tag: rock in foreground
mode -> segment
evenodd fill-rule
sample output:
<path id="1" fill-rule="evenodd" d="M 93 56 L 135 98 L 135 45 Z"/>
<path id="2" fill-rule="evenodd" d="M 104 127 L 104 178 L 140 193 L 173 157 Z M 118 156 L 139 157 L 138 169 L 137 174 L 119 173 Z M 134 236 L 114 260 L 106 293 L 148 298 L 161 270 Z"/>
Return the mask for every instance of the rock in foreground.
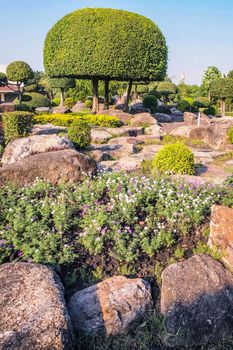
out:
<path id="1" fill-rule="evenodd" d="M 62 151 L 51 152 L 33 155 L 17 162 L 13 164 L 3 166 L 0 170 L 0 186 L 7 182 L 11 182 L 20 185 L 26 185 L 31 184 L 38 178 L 43 180 L 47 180 L 53 184 L 68 182 L 76 182 L 82 180 L 86 174 L 95 175 L 97 168 L 96 162 L 91 158 L 74 150 L 66 150 Z"/>
<path id="2" fill-rule="evenodd" d="M 142 316 L 144 312 L 152 307 L 151 289 L 148 283 L 141 279 L 128 279 L 122 276 L 115 276 L 117 277 L 110 278 L 98 284 L 80 291 L 73 295 L 68 306 L 72 322 L 75 330 L 84 332 L 85 333 L 104 333 L 114 335 L 126 332 L 140 316 Z"/>
<path id="3" fill-rule="evenodd" d="M 38 350 L 69 350 L 73 349 L 73 334 L 63 295 L 63 287 L 60 282 L 58 276 L 50 269 L 41 265 L 22 263 L 0 265 L 0 350 L 27 350 L 31 349 Z"/>
<path id="4" fill-rule="evenodd" d="M 162 276 L 161 305 L 161 311 L 165 318 L 165 322 L 166 334 L 165 343 L 171 347 L 185 347 L 190 348 L 191 346 L 204 345 L 217 342 L 222 339 L 233 336 L 233 275 L 219 263 L 207 255 L 202 254 L 195 256 L 184 262 L 175 264 L 170 266 L 163 271 Z"/>

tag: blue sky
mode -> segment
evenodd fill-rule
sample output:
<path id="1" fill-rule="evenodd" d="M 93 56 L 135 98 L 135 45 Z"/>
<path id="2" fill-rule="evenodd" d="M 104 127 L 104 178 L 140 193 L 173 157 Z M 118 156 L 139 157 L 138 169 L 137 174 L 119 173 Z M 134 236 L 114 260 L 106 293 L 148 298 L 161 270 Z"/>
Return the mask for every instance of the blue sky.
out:
<path id="1" fill-rule="evenodd" d="M 0 8 L 1 16 L 0 64 L 7 64 L 14 60 L 25 60 L 36 70 L 43 70 L 43 43 L 47 32 L 55 22 L 68 13 L 76 9 L 86 7 L 109 7 L 123 9 L 139 13 L 152 19 L 160 28 L 166 37 L 169 53 L 168 74 L 177 81 L 181 80 L 181 75 L 185 74 L 187 83 L 200 83 L 202 72 L 210 65 L 216 65 L 223 73 L 227 73 L 233 66 L 233 0 L 227 0 L 119 0 L 115 1 L 111 0 L 17 0 L 1 1 Z"/>

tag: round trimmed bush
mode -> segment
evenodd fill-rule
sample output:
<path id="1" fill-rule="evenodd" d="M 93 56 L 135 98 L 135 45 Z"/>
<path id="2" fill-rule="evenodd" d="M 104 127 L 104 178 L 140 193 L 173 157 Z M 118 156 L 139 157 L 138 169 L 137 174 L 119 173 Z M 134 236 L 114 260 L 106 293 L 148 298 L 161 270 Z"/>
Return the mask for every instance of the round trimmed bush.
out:
<path id="1" fill-rule="evenodd" d="M 89 124 L 85 121 L 76 119 L 72 123 L 68 129 L 68 138 L 73 142 L 74 146 L 78 149 L 84 149 L 88 147 L 90 145 L 91 141 L 91 128 Z"/>
<path id="2" fill-rule="evenodd" d="M 71 97 L 67 97 L 64 102 L 64 106 L 70 108 L 72 108 L 73 107 L 75 103 L 73 99 Z"/>
<path id="3" fill-rule="evenodd" d="M 124 80 L 141 81 L 162 80 L 166 74 L 167 66 L 167 48 L 165 39 L 162 33 L 155 23 L 143 16 L 125 11 L 106 8 L 85 8 L 71 13 L 59 20 L 48 33 L 44 45 L 44 63 L 47 74 L 51 77 L 60 77 L 64 76 L 85 79 L 91 79 L 94 77 L 100 79 Z"/>
<path id="4" fill-rule="evenodd" d="M 92 100 L 86 100 L 85 102 L 85 106 L 90 109 L 91 109 L 93 104 Z"/>
<path id="5" fill-rule="evenodd" d="M 194 157 L 193 153 L 191 152 L 189 148 L 180 142 L 175 143 L 169 144 L 163 147 L 156 155 L 153 161 L 153 167 L 157 170 L 162 173 L 169 172 L 176 174 L 184 174 L 193 175 L 195 170 Z"/>
<path id="6" fill-rule="evenodd" d="M 29 79 L 33 79 L 34 78 L 34 74 L 32 69 L 31 68 L 26 62 L 22 61 L 14 61 L 7 66 L 6 73 L 8 80 L 15 81 L 18 83 L 26 83 Z"/>
<path id="7" fill-rule="evenodd" d="M 22 101 L 23 105 L 24 105 L 30 108 L 30 109 L 34 109 L 40 107 L 50 107 L 51 105 L 50 99 L 44 95 L 37 93 L 33 92 L 35 93 L 25 94 L 22 97 Z M 14 102 L 17 104 L 18 103 L 18 99 Z"/>
<path id="8" fill-rule="evenodd" d="M 182 112 L 190 111 L 191 106 L 187 100 L 180 100 L 177 105 L 177 109 Z"/>
<path id="9" fill-rule="evenodd" d="M 193 105 L 199 108 L 206 108 L 210 106 L 210 100 L 206 97 L 199 97 L 195 99 Z"/>
<path id="10" fill-rule="evenodd" d="M 217 113 L 216 108 L 213 106 L 209 106 L 209 107 L 203 110 L 203 113 L 206 115 L 210 115 L 215 116 Z"/>
<path id="11" fill-rule="evenodd" d="M 158 106 L 157 98 L 155 96 L 151 95 L 146 95 L 143 100 L 143 107 L 145 108 L 149 108 L 151 111 L 151 113 L 155 113 L 156 112 L 157 104 Z"/>
<path id="12" fill-rule="evenodd" d="M 4 86 L 7 82 L 7 78 L 6 74 L 5 74 L 1 72 L 0 73 L 0 86 Z"/>

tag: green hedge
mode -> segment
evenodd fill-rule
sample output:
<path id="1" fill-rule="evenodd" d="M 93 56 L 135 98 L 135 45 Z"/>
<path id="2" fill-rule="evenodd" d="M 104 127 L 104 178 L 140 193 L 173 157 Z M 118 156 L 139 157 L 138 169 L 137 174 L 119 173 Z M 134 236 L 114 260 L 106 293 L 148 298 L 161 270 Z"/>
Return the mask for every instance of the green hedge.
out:
<path id="1" fill-rule="evenodd" d="M 35 115 L 34 118 L 34 123 L 39 124 L 46 124 L 50 123 L 59 126 L 69 127 L 75 119 L 76 120 L 82 120 L 87 122 L 91 125 L 93 126 L 110 127 L 119 127 L 121 126 L 121 122 L 118 118 L 110 116 L 102 115 L 85 115 L 65 114 L 44 114 L 40 115 Z"/>
<path id="2" fill-rule="evenodd" d="M 149 108 L 151 112 L 151 113 L 155 113 L 156 111 L 156 109 L 158 105 L 157 98 L 155 96 L 151 95 L 146 95 L 143 100 L 143 107 L 145 108 Z"/>
<path id="3" fill-rule="evenodd" d="M 85 121 L 80 119 L 75 119 L 69 127 L 68 130 L 68 138 L 73 142 L 74 146 L 78 149 L 84 149 L 88 147 L 90 145 L 91 141 L 91 128 L 89 124 Z"/>
<path id="4" fill-rule="evenodd" d="M 25 93 L 22 97 L 22 106 L 20 107 L 24 106 L 27 108 L 32 110 L 39 107 L 49 107 L 51 106 L 51 102 L 49 98 L 44 95 L 34 92 L 30 93 Z M 18 108 L 18 106 L 19 102 L 17 98 L 14 102 L 16 104 L 16 108 Z"/>
<path id="5" fill-rule="evenodd" d="M 167 48 L 165 38 L 156 24 L 149 19 L 141 15 L 120 10 L 97 8 L 85 8 L 74 12 L 67 15 L 57 22 L 48 33 L 44 45 L 44 63 L 47 74 L 51 77 L 65 77 L 88 78 L 97 77 L 101 79 L 110 78 L 113 80 L 134 80 L 139 81 L 162 80 L 166 74 L 167 66 Z"/>
<path id="6" fill-rule="evenodd" d="M 22 112 L 18 111 L 16 112 L 4 113 L 2 118 L 3 122 L 4 133 L 5 143 L 7 143 L 15 139 L 22 137 L 26 137 L 30 133 L 33 123 L 33 114 L 28 112 Z"/>

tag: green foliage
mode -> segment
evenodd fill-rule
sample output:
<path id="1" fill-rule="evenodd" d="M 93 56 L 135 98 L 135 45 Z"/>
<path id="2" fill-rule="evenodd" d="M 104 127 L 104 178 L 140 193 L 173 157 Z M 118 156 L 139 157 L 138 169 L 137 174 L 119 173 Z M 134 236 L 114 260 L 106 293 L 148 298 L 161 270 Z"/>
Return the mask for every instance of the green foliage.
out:
<path id="1" fill-rule="evenodd" d="M 0 86 L 4 86 L 7 82 L 7 78 L 6 74 L 5 74 L 1 72 L 0 73 Z"/>
<path id="2" fill-rule="evenodd" d="M 233 79 L 229 78 L 222 78 L 217 80 L 216 80 L 212 83 L 210 87 L 211 95 L 212 96 L 215 98 L 220 99 L 233 98 Z"/>
<path id="3" fill-rule="evenodd" d="M 64 78 L 48 78 L 48 83 L 50 87 L 50 88 L 55 89 L 62 89 L 66 91 L 70 88 L 74 88 L 76 84 L 75 81 L 75 79 L 71 78 L 66 78 L 62 77 Z"/>
<path id="4" fill-rule="evenodd" d="M 189 148 L 180 142 L 169 144 L 165 146 L 157 153 L 153 162 L 153 166 L 161 173 L 169 172 L 177 174 L 186 174 L 193 175 L 195 170 L 194 157 L 193 153 L 189 149 Z"/>
<path id="5" fill-rule="evenodd" d="M 206 97 L 199 97 L 195 99 L 193 105 L 199 108 L 205 108 L 210 106 L 210 100 Z"/>
<path id="6" fill-rule="evenodd" d="M 209 107 L 203 110 L 203 113 L 207 115 L 210 115 L 215 116 L 217 113 L 217 111 L 215 107 L 213 106 L 209 106 Z"/>
<path id="7" fill-rule="evenodd" d="M 48 32 L 44 46 L 44 63 L 47 73 L 52 77 L 67 76 L 85 79 L 87 78 L 98 77 L 102 79 L 107 78 L 114 80 L 134 80 L 139 81 L 162 80 L 166 74 L 167 64 L 167 48 L 164 36 L 156 25 L 150 20 L 140 15 L 120 10 L 91 8 L 85 8 L 74 12 L 67 15 L 55 24 L 53 28 Z"/>
<path id="8" fill-rule="evenodd" d="M 30 79 L 33 79 L 34 75 L 34 74 L 31 68 L 26 62 L 20 61 L 16 61 L 11 63 L 7 66 L 6 73 L 8 80 L 15 81 L 19 83 L 28 83 L 26 82 Z"/>
<path id="9" fill-rule="evenodd" d="M 83 115 L 71 114 L 43 114 L 41 115 L 35 115 L 34 118 L 34 123 L 39 124 L 46 124 L 50 123 L 59 126 L 63 126 L 68 127 L 75 120 L 82 120 L 88 122 L 91 126 L 112 127 L 117 127 L 121 126 L 121 123 L 119 119 L 115 117 L 103 115 L 97 115 L 87 114 Z"/>
<path id="10" fill-rule="evenodd" d="M 52 105 L 55 106 L 59 106 L 60 104 L 60 98 L 58 97 L 54 98 L 52 100 Z"/>
<path id="11" fill-rule="evenodd" d="M 230 70 L 228 74 L 227 73 L 227 78 L 229 78 L 233 79 L 233 70 Z"/>
<path id="12" fill-rule="evenodd" d="M 91 129 L 89 124 L 86 121 L 77 119 L 72 122 L 68 129 L 68 138 L 73 142 L 74 146 L 78 149 L 84 149 L 88 147 L 90 145 L 91 141 Z"/>
<path id="13" fill-rule="evenodd" d="M 155 96 L 151 95 L 146 95 L 143 99 L 143 107 L 145 108 L 149 108 L 151 111 L 151 113 L 155 113 L 156 112 L 157 104 L 158 106 L 157 98 Z"/>
<path id="14" fill-rule="evenodd" d="M 93 102 L 94 101 L 88 100 L 85 101 L 85 106 L 90 109 L 92 108 Z"/>
<path id="15" fill-rule="evenodd" d="M 74 101 L 71 97 L 67 97 L 66 99 L 65 97 L 64 106 L 65 106 L 69 108 L 72 108 L 73 107 L 75 102 Z"/>
<path id="16" fill-rule="evenodd" d="M 186 97 L 182 100 L 184 100 L 188 102 L 190 106 L 192 106 L 194 102 L 194 99 L 190 97 Z"/>
<path id="17" fill-rule="evenodd" d="M 171 82 L 160 82 L 157 87 L 157 91 L 163 95 L 167 95 L 165 96 L 172 94 L 176 94 L 177 88 L 175 84 Z"/>
<path id="18" fill-rule="evenodd" d="M 8 113 L 4 113 L 2 118 L 3 122 L 4 133 L 5 143 L 9 143 L 8 142 L 18 138 L 28 136 L 31 130 L 32 126 L 33 114 L 28 112 L 12 112 Z"/>
<path id="19" fill-rule="evenodd" d="M 22 104 L 33 110 L 34 109 L 40 107 L 50 107 L 51 103 L 49 99 L 45 96 L 41 94 L 33 92 L 34 93 L 28 93 L 23 95 L 22 98 Z M 15 102 L 16 106 L 18 104 L 18 100 L 16 100 Z"/>
<path id="20" fill-rule="evenodd" d="M 182 112 L 189 111 L 190 111 L 191 107 L 188 101 L 186 100 L 180 100 L 177 105 L 177 109 Z"/>
<path id="21" fill-rule="evenodd" d="M 210 89 L 211 84 L 215 81 L 221 78 L 222 76 L 222 75 L 218 68 L 213 66 L 209 66 L 207 70 L 204 73 L 202 80 L 202 86 L 204 90 L 206 93 L 207 94 Z"/>
<path id="22" fill-rule="evenodd" d="M 233 127 L 231 127 L 228 131 L 228 138 L 230 143 L 233 144 Z"/>

